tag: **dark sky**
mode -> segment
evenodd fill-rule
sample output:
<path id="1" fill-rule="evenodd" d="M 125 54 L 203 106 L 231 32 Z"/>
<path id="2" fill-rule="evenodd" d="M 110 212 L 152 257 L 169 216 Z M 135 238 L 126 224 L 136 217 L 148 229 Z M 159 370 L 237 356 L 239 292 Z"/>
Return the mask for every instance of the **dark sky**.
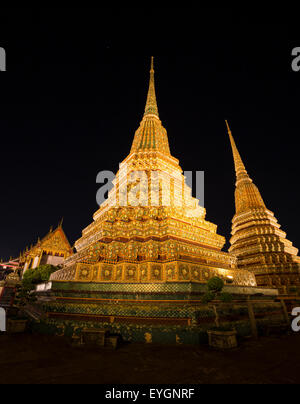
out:
<path id="1" fill-rule="evenodd" d="M 232 155 L 224 121 L 229 120 L 238 146 L 250 174 L 259 188 L 269 209 L 273 211 L 290 239 L 300 248 L 298 225 L 299 117 L 300 74 L 291 71 L 292 49 L 300 46 L 300 41 L 289 33 L 290 26 L 279 16 L 262 16 L 254 10 L 238 9 L 146 8 L 35 8 L 2 9 L 0 13 L 0 45 L 6 49 L 8 73 L 0 73 L 0 134 L 1 144 L 0 171 L 1 175 L 0 214 L 0 257 L 8 258 L 43 236 L 64 217 L 64 228 L 72 244 L 80 237 L 82 229 L 92 222 L 92 214 L 96 211 L 97 173 L 103 170 L 117 171 L 118 165 L 129 153 L 134 134 L 143 115 L 148 85 L 150 55 L 155 55 L 157 95 L 161 119 L 168 132 L 172 154 L 179 159 L 183 170 L 205 170 L 207 219 L 219 225 L 219 233 L 229 239 L 234 208 L 234 172 Z"/>

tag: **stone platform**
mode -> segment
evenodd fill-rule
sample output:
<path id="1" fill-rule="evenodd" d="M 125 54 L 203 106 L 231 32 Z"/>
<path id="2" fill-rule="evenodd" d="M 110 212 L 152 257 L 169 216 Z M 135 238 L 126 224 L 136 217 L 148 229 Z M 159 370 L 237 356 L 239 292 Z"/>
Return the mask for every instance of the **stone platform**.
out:
<path id="1" fill-rule="evenodd" d="M 83 298 L 109 300 L 123 300 L 146 301 L 150 300 L 161 301 L 177 300 L 192 301 L 200 301 L 202 296 L 207 292 L 206 284 L 186 282 L 160 283 L 96 283 L 51 281 L 37 286 L 37 292 L 41 294 L 49 293 L 53 296 L 59 298 Z M 225 285 L 224 292 L 230 293 L 241 300 L 247 296 L 260 296 L 260 298 L 274 298 L 278 296 L 278 291 L 275 289 L 270 289 L 251 286 L 245 286 Z"/>
<path id="2" fill-rule="evenodd" d="M 215 316 L 212 306 L 201 303 L 201 297 L 206 291 L 206 285 L 189 283 L 151 285 L 147 284 L 109 284 L 62 282 L 51 282 L 38 286 L 38 306 L 45 315 L 41 317 L 40 322 L 34 321 L 32 325 L 33 329 L 39 332 L 48 334 L 72 337 L 80 334 L 83 329 L 107 329 L 113 334 L 121 335 L 125 341 L 142 342 L 197 344 L 206 341 L 207 337 L 206 331 L 214 326 Z M 272 323 L 284 323 L 284 317 L 281 305 L 275 301 L 278 294 L 277 290 L 252 287 L 225 286 L 225 291 L 234 295 L 234 301 L 230 304 L 216 303 L 222 325 L 230 323 L 237 329 L 239 335 L 247 335 L 251 333 L 247 300 L 250 297 L 259 326 L 264 327 Z"/>

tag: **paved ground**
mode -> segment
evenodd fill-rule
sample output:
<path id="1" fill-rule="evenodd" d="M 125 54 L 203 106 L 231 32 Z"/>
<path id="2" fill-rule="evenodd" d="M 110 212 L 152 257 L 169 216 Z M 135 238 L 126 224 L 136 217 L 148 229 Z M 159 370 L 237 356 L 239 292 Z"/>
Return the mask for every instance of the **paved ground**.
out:
<path id="1" fill-rule="evenodd" d="M 147 345 L 123 345 L 116 351 L 103 349 L 72 348 L 65 339 L 40 336 L 24 335 L 9 336 L 0 334 L 0 383 L 53 384 L 65 383 L 69 384 L 82 383 L 119 384 L 193 384 L 210 383 L 231 384 L 250 383 L 291 384 L 300 383 L 300 333 L 288 336 L 261 338 L 256 342 L 250 340 L 242 342 L 239 348 L 229 352 L 220 352 L 212 350 L 206 346 L 169 346 Z"/>

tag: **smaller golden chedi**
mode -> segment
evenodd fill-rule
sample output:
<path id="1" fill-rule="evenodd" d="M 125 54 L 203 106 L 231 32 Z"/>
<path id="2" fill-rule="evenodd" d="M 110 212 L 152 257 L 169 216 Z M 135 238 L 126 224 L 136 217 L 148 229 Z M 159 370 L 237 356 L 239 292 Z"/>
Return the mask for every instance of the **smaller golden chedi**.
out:
<path id="1" fill-rule="evenodd" d="M 230 253 L 234 254 L 238 259 L 237 264 L 239 269 L 250 271 L 255 274 L 258 286 L 265 287 L 276 287 L 282 292 L 288 292 L 289 286 L 300 286 L 300 258 L 298 255 L 298 251 L 286 237 L 286 233 L 282 230 L 273 212 L 268 210 L 258 189 L 249 176 L 247 172 L 238 150 L 227 121 L 226 121 L 234 158 L 236 174 L 236 189 L 235 193 L 236 211 L 233 221 L 231 244 Z"/>

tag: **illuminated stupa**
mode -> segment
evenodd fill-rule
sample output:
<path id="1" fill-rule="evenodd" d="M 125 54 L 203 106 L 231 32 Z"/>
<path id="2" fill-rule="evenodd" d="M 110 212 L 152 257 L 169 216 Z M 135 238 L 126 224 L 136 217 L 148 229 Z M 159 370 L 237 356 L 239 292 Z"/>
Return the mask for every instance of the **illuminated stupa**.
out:
<path id="1" fill-rule="evenodd" d="M 286 239 L 286 233 L 282 230 L 273 212 L 268 210 L 258 189 L 249 176 L 240 155 L 233 137 L 227 121 L 228 130 L 233 153 L 237 180 L 236 185 L 235 197 L 236 203 L 236 214 L 233 220 L 233 224 L 230 253 L 234 254 L 238 259 L 238 268 L 250 271 L 255 275 L 258 286 L 265 287 L 276 287 L 282 292 L 288 292 L 289 286 L 300 286 L 300 258 L 298 255 L 298 250 L 293 246 L 292 242 Z"/>
<path id="2" fill-rule="evenodd" d="M 178 160 L 171 155 L 166 131 L 159 118 L 155 92 L 154 67 L 152 58 L 149 89 L 144 117 L 135 135 L 130 154 L 121 164 L 107 199 L 95 214 L 93 223 L 84 230 L 82 236 L 75 244 L 77 253 L 65 259 L 63 268 L 52 275 L 50 281 L 37 287 L 38 297 L 38 306 L 33 314 L 42 313 L 32 326 L 35 331 L 76 338 L 93 331 L 108 332 L 120 336 L 126 341 L 197 344 L 201 341 L 207 341 L 207 330 L 214 326 L 216 311 L 202 301 L 207 291 L 207 281 L 216 276 L 225 280 L 224 292 L 235 299 L 235 304 L 230 308 L 226 305 L 217 312 L 224 323 L 233 322 L 240 335 L 247 335 L 251 330 L 248 316 L 240 314 L 247 311 L 247 299 L 255 299 L 262 327 L 273 316 L 276 321 L 281 319 L 281 304 L 274 301 L 278 295 L 277 289 L 257 288 L 254 272 L 237 268 L 237 259 L 233 253 L 221 252 L 226 240 L 217 233 L 217 226 L 205 220 L 206 211 L 192 195 L 191 189 L 186 185 L 184 176 Z"/>
<path id="3" fill-rule="evenodd" d="M 143 284 L 147 290 L 154 290 L 153 284 L 206 283 L 208 279 L 218 276 L 235 285 L 256 286 L 255 277 L 251 272 L 237 269 L 235 256 L 221 251 L 225 243 L 225 238 L 217 234 L 217 226 L 205 220 L 206 211 L 192 195 L 191 189 L 186 185 L 184 176 L 178 160 L 171 156 L 167 133 L 159 117 L 156 97 L 154 75 L 154 63 L 152 57 L 149 89 L 144 116 L 135 135 L 129 156 L 124 160 L 114 181 L 114 187 L 110 192 L 108 198 L 95 214 L 93 223 L 84 230 L 82 236 L 75 244 L 77 253 L 66 260 L 63 269 L 52 275 L 51 281 L 66 281 L 113 284 Z"/>

